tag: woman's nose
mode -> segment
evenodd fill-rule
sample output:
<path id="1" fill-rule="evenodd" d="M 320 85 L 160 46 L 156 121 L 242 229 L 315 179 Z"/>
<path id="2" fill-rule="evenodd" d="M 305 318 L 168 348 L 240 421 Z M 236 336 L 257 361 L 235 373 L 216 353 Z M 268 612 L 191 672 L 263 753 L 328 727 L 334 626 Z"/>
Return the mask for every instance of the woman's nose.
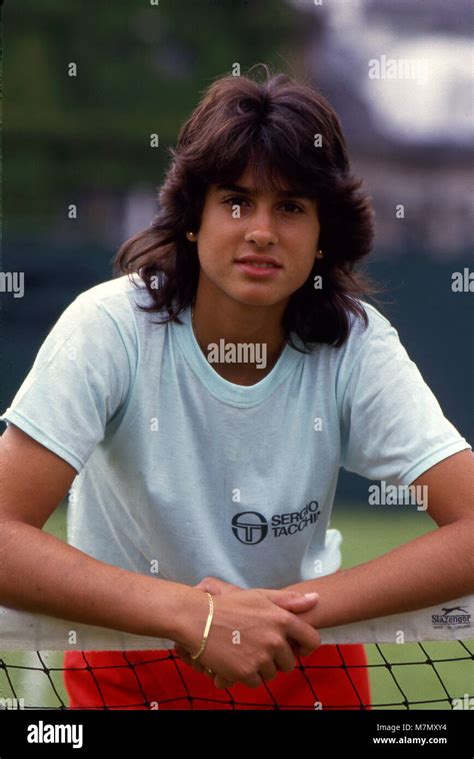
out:
<path id="1" fill-rule="evenodd" d="M 278 240 L 277 234 L 273 223 L 268 215 L 261 214 L 259 219 L 254 218 L 252 221 L 251 227 L 245 236 L 246 242 L 253 242 L 260 247 L 264 247 L 271 243 L 276 244 Z"/>

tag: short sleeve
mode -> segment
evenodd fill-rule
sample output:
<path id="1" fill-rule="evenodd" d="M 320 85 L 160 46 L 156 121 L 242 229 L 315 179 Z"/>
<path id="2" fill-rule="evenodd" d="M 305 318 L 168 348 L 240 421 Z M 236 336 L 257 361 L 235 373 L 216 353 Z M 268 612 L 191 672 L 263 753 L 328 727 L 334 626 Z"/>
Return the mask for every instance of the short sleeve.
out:
<path id="1" fill-rule="evenodd" d="M 471 446 L 444 415 L 439 403 L 400 341 L 397 330 L 372 306 L 369 312 L 369 327 L 360 339 L 362 345 L 350 370 L 342 401 L 341 416 L 342 449 L 341 464 L 343 468 L 372 480 L 383 480 L 398 485 L 409 485 L 425 471 L 447 457 Z"/>
<path id="2" fill-rule="evenodd" d="M 130 358 L 116 322 L 102 305 L 80 295 L 62 314 L 40 347 L 32 367 L 17 392 L 11 404 L 0 417 L 4 422 L 13 424 L 72 465 L 79 473 L 97 445 L 104 438 L 106 426 L 127 400 L 132 380 L 132 368 Z"/>

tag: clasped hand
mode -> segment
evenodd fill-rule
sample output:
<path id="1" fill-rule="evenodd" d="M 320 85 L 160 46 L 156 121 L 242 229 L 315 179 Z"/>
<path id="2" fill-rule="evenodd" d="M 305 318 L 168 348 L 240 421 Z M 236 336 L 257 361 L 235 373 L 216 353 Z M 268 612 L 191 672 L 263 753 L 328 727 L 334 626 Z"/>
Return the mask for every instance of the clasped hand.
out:
<path id="1" fill-rule="evenodd" d="M 282 589 L 281 591 L 267 591 L 274 594 L 279 594 L 270 599 L 278 606 L 297 615 L 303 612 L 311 611 L 314 607 L 318 600 L 318 595 L 313 593 L 311 598 L 306 594 Z M 180 645 L 175 644 L 175 650 L 182 660 L 196 671 L 212 677 L 217 688 L 231 688 L 237 681 L 230 681 L 220 674 L 212 671 L 200 662 L 192 659 L 189 651 Z M 206 577 L 197 584 L 195 588 L 210 593 L 214 596 L 220 596 L 233 592 L 245 590 L 244 589 L 215 577 Z M 283 669 L 277 665 L 272 668 L 272 672 L 268 675 L 268 667 L 265 673 L 259 672 L 258 682 L 249 687 L 258 687 L 263 680 L 270 680 L 277 676 L 277 669 Z M 302 654 L 300 643 L 288 638 L 288 644 L 295 657 Z M 312 650 L 316 650 L 320 644 L 320 638 L 318 633 L 313 627 L 312 644 Z M 290 671 L 294 668 L 295 658 L 290 669 L 287 665 L 283 671 Z M 212 634 L 212 624 L 210 634 Z"/>

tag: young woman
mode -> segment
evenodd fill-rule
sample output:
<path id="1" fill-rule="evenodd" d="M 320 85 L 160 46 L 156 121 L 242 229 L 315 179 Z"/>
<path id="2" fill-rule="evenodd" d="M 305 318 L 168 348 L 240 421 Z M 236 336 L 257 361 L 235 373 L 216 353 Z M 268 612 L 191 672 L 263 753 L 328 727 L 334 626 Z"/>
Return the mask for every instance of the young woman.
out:
<path id="1" fill-rule="evenodd" d="M 3 418 L 9 425 L 0 447 L 2 564 L 0 603 L 157 638 L 157 651 L 99 652 L 67 651 L 65 677 L 71 707 L 120 708 L 369 708 L 370 696 L 365 653 L 362 645 L 320 645 L 319 629 L 421 608 L 474 592 L 474 465 L 471 447 L 448 420 L 386 318 L 364 299 L 375 290 L 352 269 L 372 250 L 373 208 L 352 171 L 337 114 L 319 92 L 280 73 L 260 83 L 249 77 L 224 77 L 214 82 L 182 129 L 159 195 L 159 213 L 151 226 L 121 247 L 116 260 L 116 277 L 83 293 L 66 309 L 40 349 L 34 365 Z M 429 486 L 429 514 L 441 528 L 350 570 L 340 571 L 342 536 L 329 525 L 340 466 L 371 479 Z M 70 495 L 67 545 L 40 530 L 74 479 Z"/>

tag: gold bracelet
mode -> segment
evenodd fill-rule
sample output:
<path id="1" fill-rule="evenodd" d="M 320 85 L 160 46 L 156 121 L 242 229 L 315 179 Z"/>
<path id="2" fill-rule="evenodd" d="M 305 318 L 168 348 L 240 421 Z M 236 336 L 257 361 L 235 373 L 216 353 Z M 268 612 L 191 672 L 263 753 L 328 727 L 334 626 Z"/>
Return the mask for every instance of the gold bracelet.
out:
<path id="1" fill-rule="evenodd" d="M 209 612 L 200 649 L 196 655 L 192 655 L 190 653 L 191 659 L 196 660 L 200 657 L 204 650 L 206 645 L 209 632 L 213 617 L 214 611 L 213 597 L 208 591 L 207 593 L 209 600 Z"/>

